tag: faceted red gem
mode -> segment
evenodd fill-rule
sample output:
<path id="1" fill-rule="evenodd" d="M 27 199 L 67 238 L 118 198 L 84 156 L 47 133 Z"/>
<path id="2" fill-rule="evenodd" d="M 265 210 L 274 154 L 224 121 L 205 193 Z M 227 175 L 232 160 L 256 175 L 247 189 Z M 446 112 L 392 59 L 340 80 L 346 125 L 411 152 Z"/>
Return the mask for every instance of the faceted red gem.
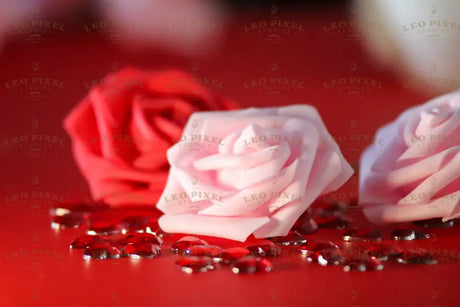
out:
<path id="1" fill-rule="evenodd" d="M 68 214 L 61 215 L 57 215 L 52 217 L 51 228 L 54 229 L 60 229 L 77 228 L 82 225 L 85 221 L 84 215 L 79 213 L 66 213 Z"/>
<path id="2" fill-rule="evenodd" d="M 355 230 L 350 230 L 344 233 L 343 238 L 344 241 L 351 242 L 364 242 L 377 241 L 381 241 L 383 237 L 381 232 L 378 230 L 369 230 L 353 229 Z"/>
<path id="3" fill-rule="evenodd" d="M 102 243 L 95 243 L 85 248 L 83 252 L 83 259 L 88 260 L 97 259 L 101 260 L 108 259 L 113 259 L 120 258 L 121 252 L 110 244 L 106 242 Z"/>
<path id="4" fill-rule="evenodd" d="M 157 221 L 156 220 L 150 223 L 146 226 L 144 231 L 143 232 L 154 234 L 159 236 L 163 236 L 165 234 L 163 233 L 162 233 L 160 229 Z"/>
<path id="5" fill-rule="evenodd" d="M 107 242 L 103 237 L 96 235 L 83 235 L 74 240 L 70 245 L 70 248 L 75 249 L 83 249 L 93 244 L 98 243 L 102 243 Z"/>
<path id="6" fill-rule="evenodd" d="M 427 232 L 423 230 L 415 230 L 415 239 L 420 240 L 424 239 L 428 239 L 432 237 L 431 236 L 430 233 Z"/>
<path id="7" fill-rule="evenodd" d="M 258 272 L 270 272 L 273 268 L 271 262 L 266 259 L 252 256 L 246 256 L 239 259 L 233 264 L 232 269 L 233 273 L 238 274 L 250 274 Z"/>
<path id="8" fill-rule="evenodd" d="M 150 216 L 129 216 L 124 218 L 123 218 L 122 222 L 127 233 L 128 232 L 146 232 L 148 227 L 150 230 L 150 232 L 156 231 L 158 229 L 158 225 L 157 220 Z"/>
<path id="9" fill-rule="evenodd" d="M 396 229 L 392 231 L 391 236 L 394 240 L 406 240 L 404 241 L 413 240 L 427 239 L 431 237 L 430 236 L 427 232 L 423 230 L 409 229 Z"/>
<path id="10" fill-rule="evenodd" d="M 300 245 L 299 245 L 298 249 L 301 254 L 304 255 L 311 251 L 312 252 L 325 250 L 334 249 L 338 249 L 338 246 L 332 242 L 328 241 L 324 241 L 308 240 L 307 242 Z"/>
<path id="11" fill-rule="evenodd" d="M 222 262 L 224 263 L 228 263 L 233 262 L 245 256 L 250 254 L 250 252 L 247 248 L 239 247 L 235 247 L 233 248 L 229 248 L 222 250 L 221 254 Z"/>
<path id="12" fill-rule="evenodd" d="M 290 231 L 286 236 L 272 237 L 268 239 L 275 243 L 281 245 L 299 245 L 306 242 L 307 240 L 301 235 L 298 232 L 294 231 Z"/>
<path id="13" fill-rule="evenodd" d="M 174 253 L 182 253 L 189 247 L 196 245 L 205 245 L 208 243 L 196 237 L 189 236 L 185 236 L 174 243 L 171 247 L 171 251 Z"/>
<path id="14" fill-rule="evenodd" d="M 182 258 L 176 261 L 176 265 L 180 267 L 182 271 L 186 273 L 203 272 L 209 271 L 214 269 L 216 267 L 215 266 L 212 259 L 208 257 L 182 257 Z"/>
<path id="15" fill-rule="evenodd" d="M 329 205 L 317 208 L 315 208 L 314 212 L 316 216 L 320 216 L 324 217 L 329 216 L 340 216 L 344 213 L 346 206 L 345 204 L 334 203 Z"/>
<path id="16" fill-rule="evenodd" d="M 307 217 L 299 219 L 295 224 L 293 227 L 293 229 L 302 235 L 310 234 L 316 231 L 319 227 L 315 220 L 307 216 Z"/>
<path id="17" fill-rule="evenodd" d="M 335 216 L 318 216 L 320 217 L 316 217 L 315 220 L 316 223 L 321 226 L 322 225 L 330 222 L 336 218 Z"/>
<path id="18" fill-rule="evenodd" d="M 402 252 L 398 247 L 394 247 L 380 244 L 376 244 L 371 246 L 366 250 L 366 255 L 370 257 L 371 258 L 377 259 L 381 261 L 386 261 L 393 258 L 398 254 Z"/>
<path id="19" fill-rule="evenodd" d="M 366 270 L 368 271 L 372 271 L 381 270 L 385 267 L 384 266 L 380 260 L 373 258 L 371 258 L 367 260 L 366 265 Z"/>
<path id="20" fill-rule="evenodd" d="M 384 267 L 380 260 L 373 258 L 371 258 L 365 255 L 358 255 L 346 259 L 344 262 L 344 271 L 348 272 L 349 271 L 362 271 L 382 270 Z"/>
<path id="21" fill-rule="evenodd" d="M 264 257 L 274 257 L 279 256 L 281 252 L 281 248 L 275 244 L 271 242 L 267 243 L 265 243 L 257 245 L 247 246 L 246 248 L 250 251 L 251 255 L 255 256 Z"/>
<path id="22" fill-rule="evenodd" d="M 160 253 L 160 248 L 158 245 L 147 242 L 137 242 L 139 243 L 130 244 L 125 247 L 123 251 L 123 254 L 135 259 L 146 258 L 153 258 L 159 255 Z"/>
<path id="23" fill-rule="evenodd" d="M 335 229 L 342 230 L 347 228 L 348 226 L 348 221 L 340 217 L 326 217 L 322 218 L 316 219 L 316 221 L 321 228 Z"/>
<path id="24" fill-rule="evenodd" d="M 413 222 L 413 224 L 419 226 L 419 227 L 430 228 L 438 228 L 453 227 L 455 224 L 455 220 L 451 220 L 444 222 L 443 222 L 441 218 L 432 218 L 434 219 L 430 219 L 418 221 Z"/>
<path id="25" fill-rule="evenodd" d="M 306 259 L 310 262 L 314 262 L 318 263 L 323 266 L 332 265 L 338 265 L 342 263 L 343 261 L 343 256 L 339 249 L 331 248 L 327 249 L 324 249 L 316 251 L 308 251 L 305 255 Z"/>
<path id="26" fill-rule="evenodd" d="M 184 255 L 191 256 L 205 256 L 213 258 L 220 258 L 222 250 L 220 247 L 212 245 L 196 245 L 188 247 L 184 252 Z"/>
<path id="27" fill-rule="evenodd" d="M 121 233 L 124 229 L 122 224 L 119 224 L 111 220 L 108 220 L 102 219 L 100 220 L 92 221 L 89 227 L 88 226 L 87 234 L 92 235 L 96 234 L 103 235 L 111 235 Z"/>
<path id="28" fill-rule="evenodd" d="M 430 265 L 437 264 L 437 260 L 434 258 L 432 254 L 428 253 L 416 253 L 408 251 L 402 251 L 402 252 L 396 255 L 395 258 L 396 262 L 404 264 L 426 264 Z"/>
<path id="29" fill-rule="evenodd" d="M 161 245 L 163 241 L 161 238 L 153 234 L 149 233 L 136 233 L 128 235 L 122 240 L 122 243 L 127 244 L 133 244 L 142 242 L 153 243 L 151 244 Z"/>

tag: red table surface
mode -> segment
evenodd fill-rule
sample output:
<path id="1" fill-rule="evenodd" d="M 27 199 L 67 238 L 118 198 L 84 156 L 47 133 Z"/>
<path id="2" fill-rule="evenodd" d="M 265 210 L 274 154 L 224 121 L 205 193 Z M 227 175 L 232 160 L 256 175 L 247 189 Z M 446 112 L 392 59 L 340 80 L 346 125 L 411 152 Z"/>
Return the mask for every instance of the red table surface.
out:
<path id="1" fill-rule="evenodd" d="M 445 261 L 433 266 L 401 266 L 377 272 L 346 273 L 339 267 L 324 267 L 307 263 L 299 257 L 283 257 L 274 260 L 277 269 L 271 273 L 242 276 L 235 275 L 229 270 L 187 275 L 174 266 L 175 256 L 139 261 L 124 259 L 109 261 L 83 261 L 80 251 L 69 251 L 68 244 L 84 230 L 76 229 L 57 232 L 50 229 L 48 211 L 54 197 L 67 202 L 89 198 L 89 190 L 77 168 L 70 151 L 70 141 L 62 127 L 62 120 L 72 107 L 84 97 L 90 86 L 116 67 L 133 66 L 149 69 L 177 67 L 190 71 L 218 92 L 234 99 L 243 107 L 284 105 L 297 103 L 310 104 L 317 108 L 330 132 L 337 140 L 346 158 L 356 167 L 361 152 L 372 140 L 377 128 L 395 117 L 407 107 L 424 102 L 428 98 L 406 87 L 393 74 L 378 70 L 363 50 L 361 40 L 350 31 L 353 27 L 343 11 L 332 12 L 301 12 L 296 14 L 279 12 L 276 18 L 301 23 L 305 31 L 280 34 L 279 40 L 271 41 L 264 32 L 248 31 L 252 22 L 270 19 L 269 14 L 236 18 L 228 28 L 228 35 L 222 47 L 214 55 L 192 61 L 155 50 L 129 52 L 101 36 L 90 36 L 79 28 L 70 29 L 64 34 L 43 34 L 43 41 L 33 43 L 26 39 L 19 39 L 7 45 L 0 57 L 0 158 L 1 170 L 0 199 L 1 205 L 0 230 L 0 305 L 11 306 L 308 306 L 454 306 L 460 303 L 456 290 L 460 281 L 459 249 L 460 229 L 433 229 L 434 239 L 409 243 L 411 247 L 424 248 L 458 261 Z M 7 86 L 16 79 L 33 77 L 51 78 L 63 84 L 63 89 L 42 87 L 38 97 L 31 94 L 32 89 L 19 88 L 11 92 Z M 326 199 L 351 199 L 357 195 L 357 178 L 355 174 L 346 185 Z M 340 231 L 322 229 L 306 238 L 326 238 L 340 242 Z M 270 78 L 285 78 L 298 81 L 302 86 L 274 86 Z M 226 246 L 242 244 L 211 238 L 209 242 Z M 357 77 L 370 78 L 376 86 L 356 83 Z M 348 82 L 344 87 L 333 87 L 336 79 Z M 251 86 L 263 79 L 268 80 L 268 86 Z M 15 144 L 14 139 L 23 136 L 23 141 Z M 342 29 L 333 28 L 342 21 Z M 57 143 L 50 142 L 49 137 L 57 139 Z M 32 135 L 40 135 L 39 139 L 32 139 Z"/>

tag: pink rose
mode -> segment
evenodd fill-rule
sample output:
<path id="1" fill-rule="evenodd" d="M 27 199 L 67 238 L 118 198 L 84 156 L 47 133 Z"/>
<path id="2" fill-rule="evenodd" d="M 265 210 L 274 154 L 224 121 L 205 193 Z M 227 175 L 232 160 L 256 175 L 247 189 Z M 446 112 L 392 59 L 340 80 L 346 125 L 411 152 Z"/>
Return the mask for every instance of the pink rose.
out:
<path id="1" fill-rule="evenodd" d="M 375 143 L 368 148 L 362 155 L 360 165 L 360 195 L 359 200 L 368 218 L 376 222 L 401 222 L 441 217 L 445 220 L 458 216 L 460 212 L 459 200 L 460 190 L 460 92 L 455 92 L 433 99 L 425 104 L 408 109 L 399 116 L 397 120 L 379 129 L 375 138 Z"/>
<path id="2" fill-rule="evenodd" d="M 305 105 L 294 105 L 285 107 L 260 109 L 254 108 L 228 112 L 197 112 L 190 117 L 180 141 L 168 150 L 167 156 L 171 167 L 167 185 L 157 205 L 159 209 L 165 213 L 159 220 L 160 227 L 167 232 L 214 236 L 243 241 L 251 234 L 258 238 L 286 235 L 297 219 L 311 204 L 320 195 L 336 190 L 352 175 L 353 171 L 343 157 L 337 144 L 333 141 L 315 108 Z"/>
<path id="3" fill-rule="evenodd" d="M 166 158 L 166 150 L 179 140 L 184 126 L 192 113 L 196 111 L 234 108 L 234 104 L 210 93 L 185 73 L 178 71 L 150 72 L 129 68 L 110 75 L 99 85 L 93 88 L 85 99 L 72 110 L 65 120 L 65 127 L 72 139 L 74 156 L 81 171 L 89 183 L 93 198 L 115 205 L 126 204 L 142 204 L 151 205 L 155 204 L 166 182 L 169 167 Z"/>
<path id="4" fill-rule="evenodd" d="M 101 12 L 110 25 L 112 33 L 122 41 L 121 46 L 134 49 L 149 46 L 161 47 L 171 52 L 194 56 L 211 54 L 220 44 L 225 36 L 225 26 L 228 20 L 228 13 L 221 1 L 193 0 L 132 0 L 128 1 L 120 0 L 105 0 L 103 5 L 100 5 Z"/>

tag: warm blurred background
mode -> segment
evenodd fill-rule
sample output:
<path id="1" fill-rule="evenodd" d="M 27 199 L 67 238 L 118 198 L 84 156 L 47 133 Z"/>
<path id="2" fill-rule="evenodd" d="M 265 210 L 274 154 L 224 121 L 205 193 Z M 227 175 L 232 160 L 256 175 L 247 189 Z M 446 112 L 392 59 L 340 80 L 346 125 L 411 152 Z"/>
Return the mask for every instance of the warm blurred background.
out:
<path id="1" fill-rule="evenodd" d="M 243 18 L 266 15 L 267 19 L 244 25 L 244 32 L 266 33 L 266 39 L 272 42 L 280 40 L 283 33 L 304 32 L 310 21 L 320 15 L 332 16 L 333 12 L 342 11 L 342 18 L 322 27 L 323 34 L 330 37 L 342 36 L 346 39 L 358 41 L 378 67 L 398 72 L 409 86 L 423 91 L 444 92 L 460 87 L 459 83 L 460 65 L 457 59 L 460 48 L 460 11 L 458 1 L 410 0 L 402 4 L 397 0 L 313 1 L 237 1 L 173 0 L 169 1 L 145 0 L 122 1 L 118 0 L 36 0 L 20 1 L 2 0 L 0 14 L 0 46 L 12 40 L 24 40 L 34 44 L 60 36 L 79 38 L 83 33 L 88 37 L 98 37 L 116 44 L 122 48 L 138 52 L 154 48 L 192 59 L 213 54 L 229 39 L 229 28 Z M 291 15 L 307 14 L 309 19 L 299 22 L 305 29 L 296 29 L 279 18 L 287 13 Z"/>
<path id="2" fill-rule="evenodd" d="M 409 0 L 403 4 L 392 0 L 319 1 L 265 1 L 139 0 L 126 1 L 116 0 L 45 0 L 13 1 L 1 0 L 0 39 L 2 46 L 0 53 L 1 145 L 0 153 L 17 161 L 4 166 L 12 172 L 20 165 L 28 164 L 29 177 L 41 175 L 45 169 L 55 176 L 42 176 L 56 190 L 70 199 L 88 195 L 87 187 L 75 166 L 70 153 L 70 144 L 62 127 L 62 119 L 87 93 L 90 88 L 103 82 L 106 75 L 126 66 L 155 70 L 169 68 L 179 68 L 188 71 L 204 86 L 237 101 L 241 107 L 283 105 L 297 103 L 312 104 L 317 108 L 348 160 L 356 167 L 362 150 L 371 143 L 376 129 L 394 118 L 407 107 L 421 103 L 434 96 L 460 87 L 460 18 L 459 1 Z M 39 133 L 58 137 L 64 145 L 49 144 L 44 140 L 16 142 L 21 136 Z M 70 191 L 64 182 L 52 180 L 71 173 L 77 183 Z M 23 178 L 11 179 L 5 181 L 5 188 L 23 184 Z"/>
<path id="3" fill-rule="evenodd" d="M 90 88 L 103 82 L 106 75 L 126 66 L 155 70 L 169 68 L 179 68 L 188 71 L 203 85 L 238 102 L 241 107 L 283 105 L 297 103 L 313 104 L 318 109 L 349 161 L 356 166 L 361 152 L 372 141 L 376 128 L 394 118 L 407 107 L 421 103 L 438 94 L 460 88 L 460 13 L 458 1 L 408 0 L 402 4 L 395 0 L 313 1 L 265 1 L 139 0 L 126 1 L 116 0 L 40 0 L 16 1 L 0 0 L 0 39 L 2 47 L 0 54 L 1 153 L 9 158 L 19 151 L 18 162 L 5 165 L 6 169 L 29 163 L 30 176 L 42 173 L 39 169 L 53 163 L 63 167 L 50 170 L 56 177 L 47 177 L 54 190 L 67 190 L 64 183 L 52 181 L 69 171 L 79 183 L 70 191 L 63 193 L 70 199 L 87 195 L 87 187 L 77 171 L 70 155 L 70 144 L 62 128 L 62 119 L 87 93 Z M 42 140 L 27 143 L 13 142 L 22 135 L 38 133 L 60 137 L 65 145 L 57 146 Z M 38 156 L 41 160 L 24 159 L 24 155 Z M 19 184 L 8 180 L 6 186 Z"/>

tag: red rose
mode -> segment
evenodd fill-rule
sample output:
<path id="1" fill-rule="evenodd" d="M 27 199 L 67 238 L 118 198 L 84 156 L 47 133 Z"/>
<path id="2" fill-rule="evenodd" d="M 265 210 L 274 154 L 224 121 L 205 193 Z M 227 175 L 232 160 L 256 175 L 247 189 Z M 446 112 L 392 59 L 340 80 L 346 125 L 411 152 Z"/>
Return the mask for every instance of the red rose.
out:
<path id="1" fill-rule="evenodd" d="M 179 71 L 149 72 L 128 68 L 108 76 L 103 83 L 91 90 L 85 99 L 72 110 L 65 120 L 64 125 L 72 140 L 72 149 L 79 168 L 88 182 L 94 199 L 103 200 L 110 204 L 155 204 L 166 182 L 169 167 L 166 157 L 166 150 L 180 139 L 183 128 L 191 114 L 196 111 L 205 110 L 234 109 L 234 103 L 215 96 L 200 85 L 190 76 Z"/>

